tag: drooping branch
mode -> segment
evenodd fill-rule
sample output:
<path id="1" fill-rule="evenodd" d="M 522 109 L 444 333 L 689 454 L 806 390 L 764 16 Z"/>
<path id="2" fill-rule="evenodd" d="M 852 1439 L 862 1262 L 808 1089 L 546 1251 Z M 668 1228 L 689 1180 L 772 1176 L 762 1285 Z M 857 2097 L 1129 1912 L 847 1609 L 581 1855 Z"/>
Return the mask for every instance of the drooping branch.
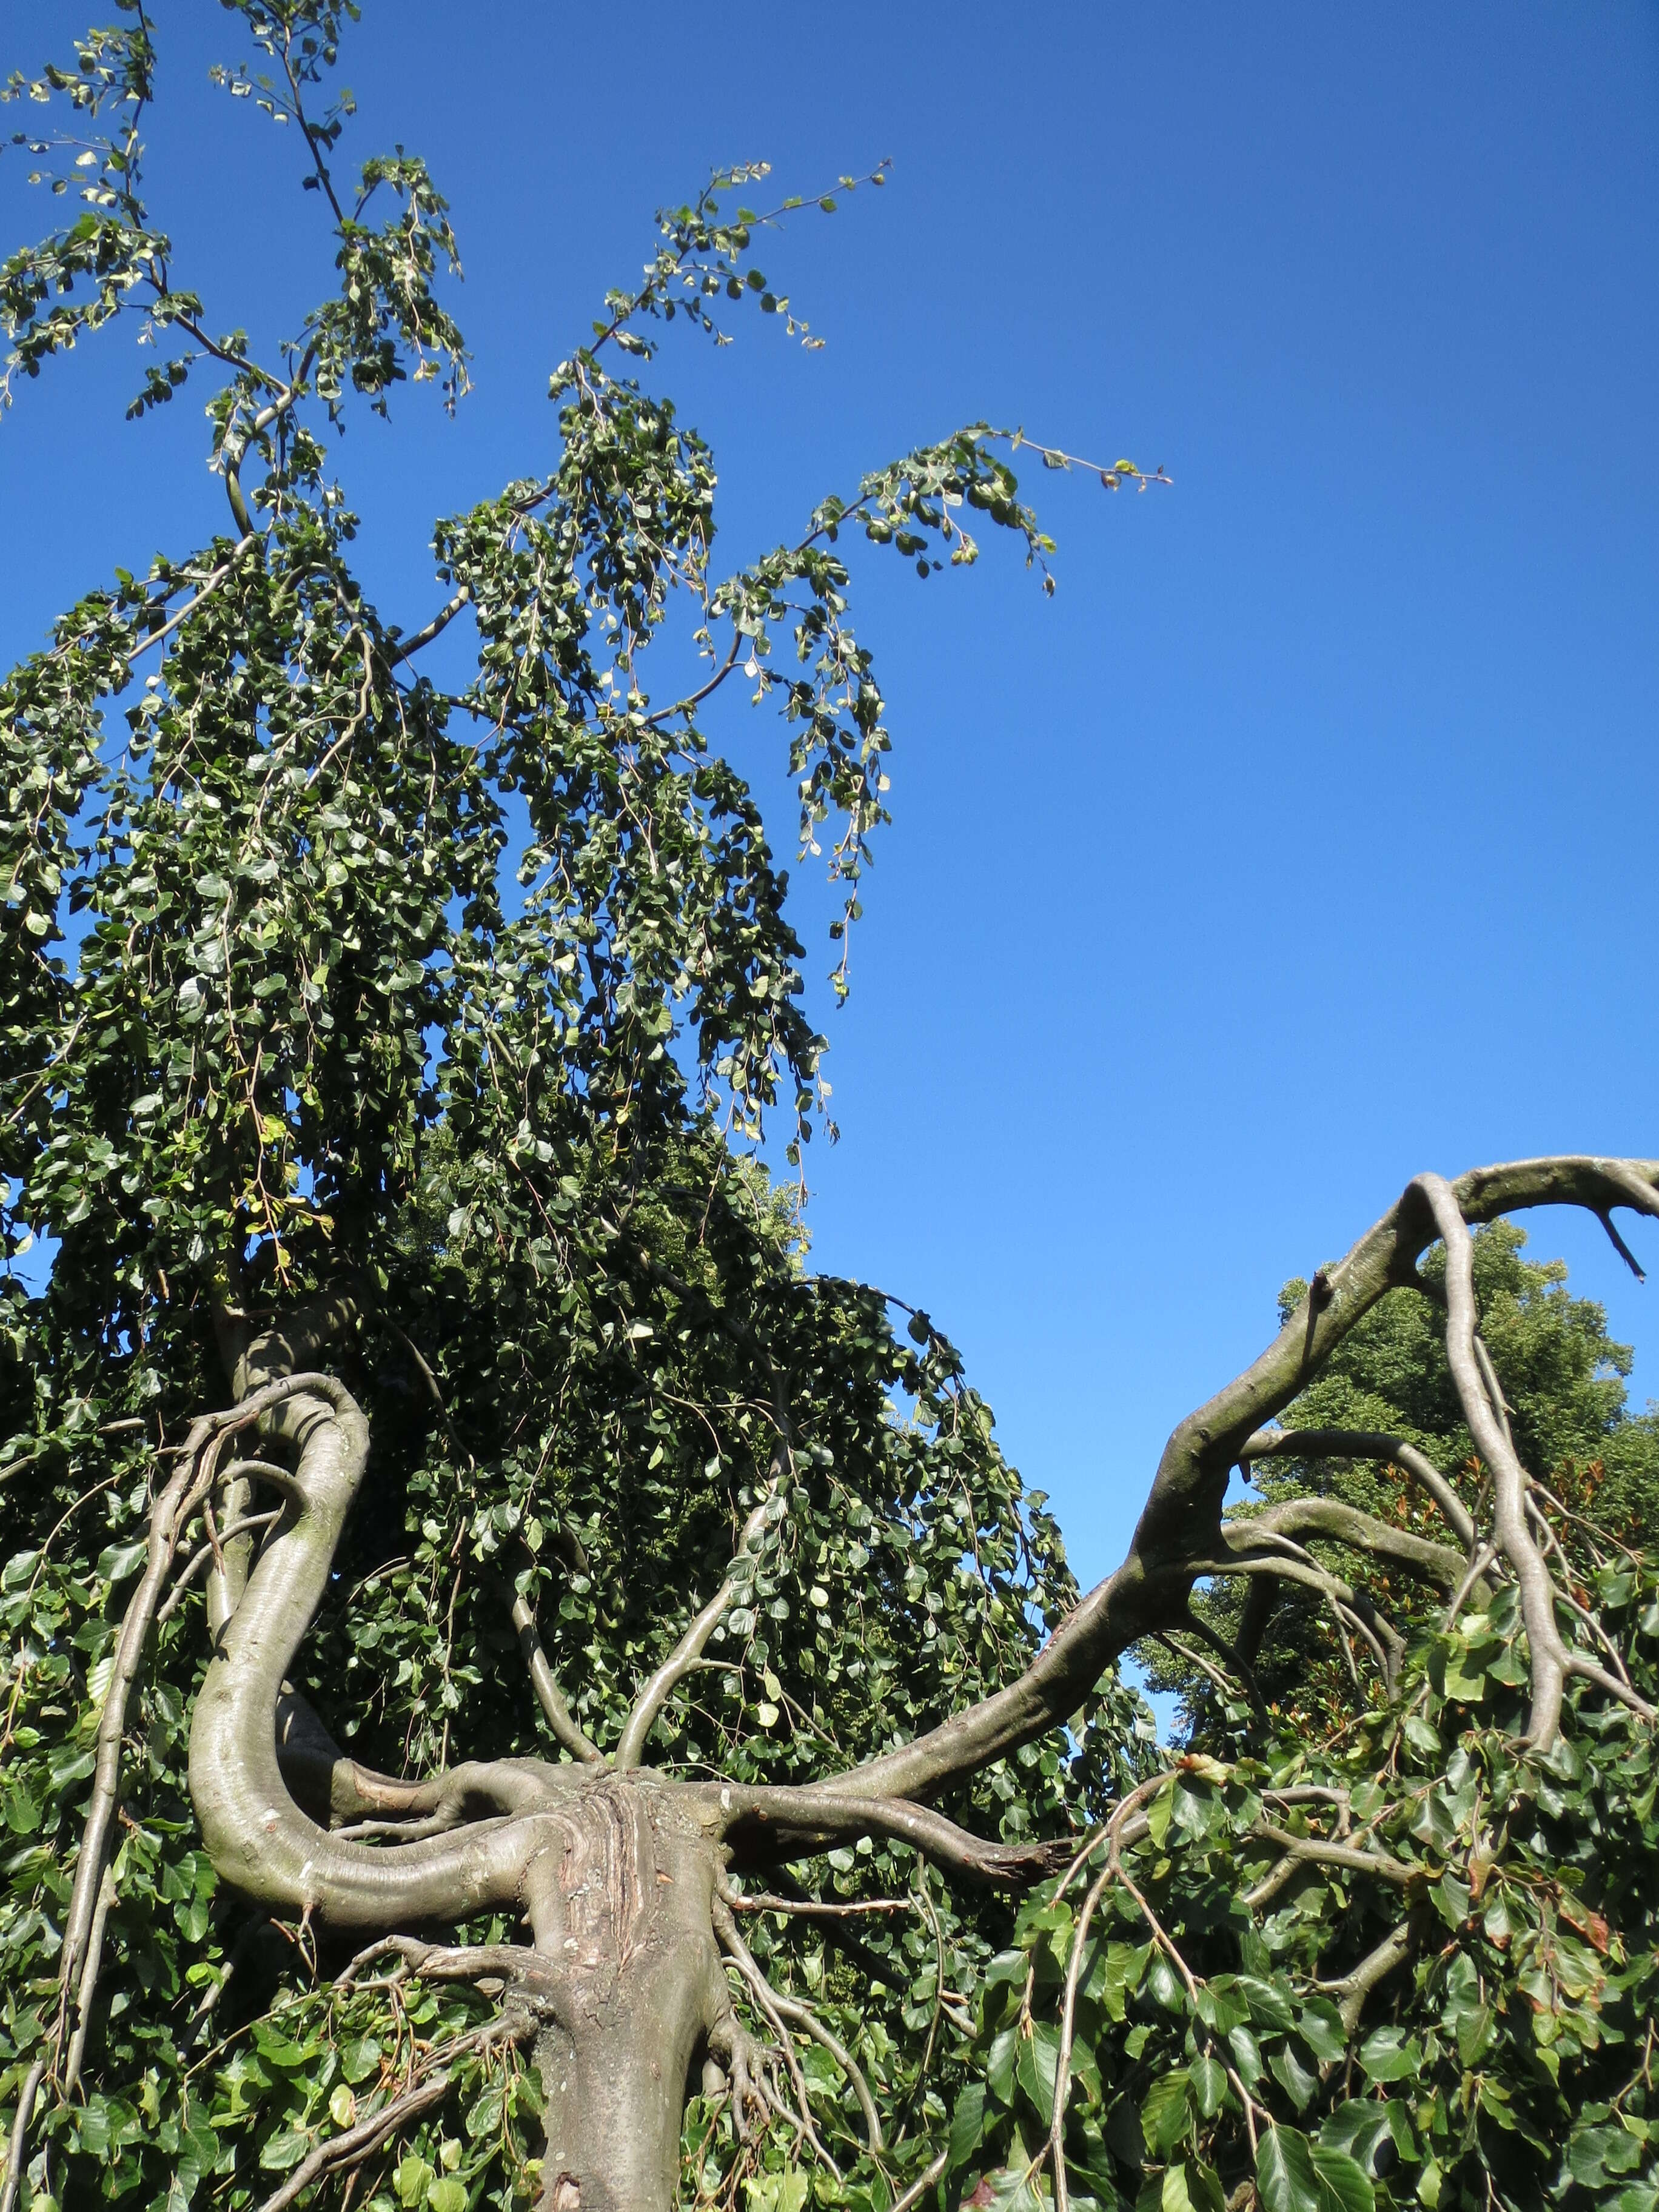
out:
<path id="1" fill-rule="evenodd" d="M 777 2055 L 788 2072 L 795 2094 L 799 2125 L 819 2159 L 837 2182 L 841 2179 L 840 2171 L 819 2136 L 811 2116 L 805 2078 L 793 2051 L 793 2043 L 780 2011 L 777 1996 L 740 1934 L 728 1908 L 718 1896 L 714 1900 L 713 1914 L 714 1930 L 722 1949 L 738 1967 L 750 1990 L 754 2003 L 770 2025 L 777 2042 Z"/>
<path id="2" fill-rule="evenodd" d="M 99 1911 L 111 1838 L 119 1806 L 122 1757 L 130 1702 L 185 1524 L 210 1487 L 214 1474 L 213 1455 L 218 1438 L 211 1419 L 196 1423 L 174 1473 L 151 1504 L 145 1571 L 126 1609 L 99 1717 L 93 1785 L 64 1929 L 59 1969 L 59 2002 L 53 2045 L 61 2055 L 66 2034 L 72 2034 L 70 2073 L 76 2072 L 85 2035 L 69 2027 L 72 2007 L 84 2019 L 96 1988 L 101 1934 L 107 1911 Z"/>
<path id="3" fill-rule="evenodd" d="M 773 2005 L 783 2021 L 798 2026 L 827 2051 L 851 2085 L 865 2122 L 868 2149 L 872 2155 L 880 2154 L 884 2146 L 879 2115 L 865 2075 L 850 2053 L 810 2006 L 775 1990 L 771 1992 Z"/>
<path id="4" fill-rule="evenodd" d="M 1449 1481 L 1419 1449 L 1405 1440 L 1383 1433 L 1334 1429 L 1286 1430 L 1264 1429 L 1249 1437 L 1237 1454 L 1241 1466 L 1277 1455 L 1313 1459 L 1330 1457 L 1369 1460 L 1394 1465 L 1429 1493 L 1466 1552 L 1474 1535 L 1474 1522 Z"/>
<path id="5" fill-rule="evenodd" d="M 1455 1588 L 1466 1565 L 1466 1553 L 1418 1536 L 1337 1499 L 1302 1497 L 1226 1519 L 1221 1531 L 1231 1544 L 1247 1545 L 1266 1534 L 1292 1538 L 1306 1536 L 1321 1537 L 1390 1563 L 1406 1574 L 1448 1593 Z"/>
<path id="6" fill-rule="evenodd" d="M 913 1797 L 934 1794 L 1063 1723 L 1085 1701 L 1111 1661 L 1139 1639 L 1182 1620 L 1194 1577 L 1192 1562 L 1217 1544 L 1228 1476 L 1254 1438 L 1298 1394 L 1354 1326 L 1393 1288 L 1420 1285 L 1417 1260 L 1443 1233 L 1425 1183 L 1416 1181 L 1340 1263 L 1316 1273 L 1307 1294 L 1267 1348 L 1249 1369 L 1182 1422 L 1169 1438 L 1124 1564 L 1077 1606 L 1018 1680 L 902 1747 L 812 1788 L 829 1792 Z M 1476 1169 L 1445 1188 L 1455 1221 L 1476 1224 L 1542 1204 L 1576 1204 L 1600 1215 L 1619 1206 L 1659 1217 L 1659 1161 L 1567 1155 Z"/>
<path id="7" fill-rule="evenodd" d="M 1447 1354 L 1466 1422 L 1492 1478 L 1494 1545 L 1516 1578 L 1530 1653 L 1533 1697 L 1526 1737 L 1538 1749 L 1548 1748 L 1559 1729 L 1566 1677 L 1573 1673 L 1592 1680 L 1650 1720 L 1655 1711 L 1630 1687 L 1565 1643 L 1556 1620 L 1556 1585 L 1529 1527 L 1527 1506 L 1528 1480 L 1513 1446 L 1500 1390 L 1479 1342 L 1473 1270 L 1473 1246 L 1455 1190 L 1441 1177 L 1427 1174 L 1418 1182 L 1447 1251 Z"/>

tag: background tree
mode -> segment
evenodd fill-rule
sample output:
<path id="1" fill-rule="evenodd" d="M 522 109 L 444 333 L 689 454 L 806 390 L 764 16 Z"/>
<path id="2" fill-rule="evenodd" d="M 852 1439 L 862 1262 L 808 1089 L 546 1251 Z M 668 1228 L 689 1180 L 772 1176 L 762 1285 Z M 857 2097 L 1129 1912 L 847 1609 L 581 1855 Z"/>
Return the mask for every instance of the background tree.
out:
<path id="1" fill-rule="evenodd" d="M 1080 1598 L 1051 1520 L 1000 1459 L 988 1413 L 928 1316 L 807 1269 L 799 1222 L 753 1154 L 771 1113 L 798 1150 L 823 1112 L 817 1037 L 757 803 L 699 717 L 734 678 L 783 708 L 807 851 L 827 842 L 848 928 L 885 792 L 880 693 L 848 621 L 848 536 L 890 546 L 924 571 L 973 560 L 972 514 L 1048 551 L 993 431 L 975 425 L 825 501 L 795 543 L 716 581 L 710 454 L 639 380 L 671 321 L 704 335 L 746 300 L 811 338 L 753 263 L 752 169 L 662 216 L 654 258 L 555 375 L 551 465 L 434 531 L 444 605 L 412 631 L 381 620 L 350 572 L 354 519 L 326 465 L 325 430 L 409 380 L 463 395 L 466 355 L 437 281 L 454 250 L 441 198 L 412 155 L 338 167 L 349 103 L 325 104 L 345 6 L 240 0 L 254 56 L 222 82 L 290 126 L 331 234 L 340 289 L 268 358 L 181 283 L 143 194 L 141 131 L 156 60 L 137 0 L 62 65 L 10 86 L 41 182 L 82 196 L 75 221 L 0 270 L 16 377 L 125 313 L 154 350 L 136 413 L 205 370 L 230 533 L 84 598 L 5 684 L 3 1154 L 7 1254 L 54 1239 L 47 1278 L 5 1282 L 6 1901 L 0 2090 L 12 2119 L 2 2204 L 137 2203 L 665 2206 L 676 2195 L 774 2209 L 1119 2196 L 1368 2212 L 1388 2145 L 1424 2198 L 1514 2187 L 1478 2117 L 1516 2093 L 1484 2054 L 1524 2028 L 1516 1991 L 1570 2024 L 1526 2045 L 1560 2112 L 1526 2121 L 1587 2187 L 1648 2167 L 1643 1970 L 1583 1966 L 1649 1942 L 1650 1609 L 1644 1569 L 1549 1511 L 1517 1458 L 1479 1334 L 1468 1224 L 1547 1201 L 1659 1212 L 1659 1164 L 1566 1158 L 1420 1181 L 1298 1305 L 1257 1364 L 1174 1431 L 1124 1566 Z M 1230 1469 L 1279 1449 L 1267 1430 L 1373 1307 L 1435 1244 L 1456 1404 L 1492 1482 L 1474 1511 L 1431 1466 L 1452 1542 L 1350 1510 L 1340 1537 L 1450 1600 L 1417 1642 L 1300 1542 L 1327 1498 L 1223 1517 Z M 1163 1772 L 1113 1662 L 1154 1632 L 1216 1638 L 1190 1593 L 1231 1577 L 1290 1579 L 1370 1631 L 1383 1685 L 1322 1753 L 1263 1729 Z M 705 668 L 654 701 L 645 655 L 683 610 Z M 1440 2118 L 1364 2094 L 1395 2063 L 1437 2083 L 1462 2063 Z M 444 690 L 418 664 L 445 628 L 472 626 L 474 673 Z"/>
<path id="2" fill-rule="evenodd" d="M 1525 1258 L 1526 1233 L 1506 1221 L 1483 1230 L 1474 1240 L 1474 1267 L 1484 1337 L 1502 1380 L 1518 1451 L 1566 1509 L 1590 1514 L 1608 1534 L 1650 1553 L 1659 1524 L 1659 1418 L 1630 1413 L 1623 1379 L 1632 1370 L 1632 1348 L 1609 1339 L 1603 1308 L 1568 1291 L 1565 1264 Z M 1486 1474 L 1465 1421 L 1443 1340 L 1442 1316 L 1419 1296 L 1392 1291 L 1337 1347 L 1322 1372 L 1286 1411 L 1282 1427 L 1304 1435 L 1353 1432 L 1390 1437 L 1435 1465 L 1468 1510 L 1480 1507 Z M 1219 1584 L 1196 1601 L 1205 1620 L 1248 1659 L 1260 1699 L 1302 1724 L 1333 1726 L 1350 1709 L 1356 1680 L 1352 1636 L 1334 1634 L 1329 1604 L 1308 1587 L 1263 1581 L 1246 1593 L 1238 1584 Z M 1449 1533 L 1441 1507 L 1385 1462 L 1332 1455 L 1303 1447 L 1291 1432 L 1249 1468 L 1258 1493 L 1271 1508 L 1327 1498 L 1437 1540 Z M 1400 1617 L 1426 1623 L 1435 1609 L 1431 1592 L 1331 1539 L 1314 1538 L 1312 1553 Z M 1141 1652 L 1152 1686 L 1182 1692 L 1194 1741 L 1222 1721 L 1215 1685 L 1201 1668 L 1160 1642 Z M 1309 1285 L 1298 1279 L 1279 1292 L 1281 1323 L 1303 1303 Z M 1424 1268 L 1430 1282 L 1442 1280 L 1444 1263 L 1435 1255 Z"/>

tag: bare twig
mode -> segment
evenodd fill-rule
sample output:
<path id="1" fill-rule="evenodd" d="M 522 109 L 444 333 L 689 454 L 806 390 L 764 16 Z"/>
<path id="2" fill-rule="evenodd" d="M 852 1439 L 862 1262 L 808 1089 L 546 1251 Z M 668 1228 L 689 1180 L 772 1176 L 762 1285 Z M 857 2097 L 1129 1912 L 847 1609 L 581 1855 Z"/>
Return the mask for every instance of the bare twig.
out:
<path id="1" fill-rule="evenodd" d="M 443 2101 L 452 2087 L 452 2076 L 441 2072 L 428 2078 L 343 2132 L 318 2145 L 293 2171 L 282 2185 L 259 2205 L 257 2212 L 285 2212 L 311 2185 L 325 2174 L 353 2164 L 373 2153 L 387 2137 L 410 2120 Z"/>
<path id="2" fill-rule="evenodd" d="M 881 1899 L 826 1903 L 811 1899 L 796 1900 L 771 1893 L 726 1893 L 726 1900 L 733 1911 L 771 1911 L 792 1917 L 828 1918 L 914 1911 L 914 1899 Z"/>
<path id="3" fill-rule="evenodd" d="M 814 2150 L 837 2182 L 841 2179 L 839 2169 L 818 2136 L 811 2114 L 805 2081 L 793 2051 L 793 2043 L 777 2006 L 776 1995 L 744 1940 L 728 1908 L 717 1895 L 713 1903 L 713 1924 L 722 1946 L 748 1984 L 758 2008 L 772 2026 L 795 2093 L 801 2125 Z"/>
<path id="4" fill-rule="evenodd" d="M 242 555 L 258 540 L 255 533 L 247 532 L 240 537 L 224 562 L 206 578 L 197 592 L 165 623 L 149 633 L 125 656 L 130 665 L 155 645 L 159 644 L 203 605 L 230 574 Z"/>

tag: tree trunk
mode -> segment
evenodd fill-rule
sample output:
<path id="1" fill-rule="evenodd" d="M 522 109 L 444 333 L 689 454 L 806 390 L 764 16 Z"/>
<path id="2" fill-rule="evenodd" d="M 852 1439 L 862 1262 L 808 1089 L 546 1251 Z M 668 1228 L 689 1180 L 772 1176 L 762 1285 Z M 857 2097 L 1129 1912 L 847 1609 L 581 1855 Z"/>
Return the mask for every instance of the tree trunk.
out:
<path id="1" fill-rule="evenodd" d="M 729 1991 L 711 1927 L 716 1856 L 708 1838 L 684 1819 L 652 1777 L 597 1777 L 561 1820 L 565 1846 L 533 1863 L 526 1881 L 536 1950 L 547 1960 L 546 2004 L 552 2016 L 535 2049 L 547 2102 L 541 2212 L 671 2212 L 676 2200 L 683 2117 L 691 2068 L 711 2046 L 728 2046 L 733 2026 Z"/>

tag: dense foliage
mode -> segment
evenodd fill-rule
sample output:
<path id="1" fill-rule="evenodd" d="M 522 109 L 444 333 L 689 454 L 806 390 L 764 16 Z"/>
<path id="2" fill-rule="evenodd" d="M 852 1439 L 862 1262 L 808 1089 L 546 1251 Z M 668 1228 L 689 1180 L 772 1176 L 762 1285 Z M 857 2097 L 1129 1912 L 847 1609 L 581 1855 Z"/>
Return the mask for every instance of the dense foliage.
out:
<path id="1" fill-rule="evenodd" d="M 382 620 L 351 574 L 352 515 L 321 434 L 409 380 L 463 394 L 465 353 L 440 283 L 456 256 L 443 202 L 420 161 L 401 154 L 336 174 L 347 100 L 313 112 L 350 8 L 250 3 L 232 11 L 258 53 L 222 73 L 228 91 L 294 125 L 337 249 L 339 287 L 267 365 L 179 280 L 143 197 L 141 137 L 158 62 L 142 6 L 38 76 L 11 79 L 20 153 L 74 218 L 0 271 L 13 386 L 118 314 L 138 319 L 149 359 L 135 415 L 215 369 L 211 428 L 233 531 L 88 593 L 3 687 L 0 1210 L 10 1258 L 49 1238 L 51 1269 L 8 1268 L 0 1381 L 7 1833 L 0 2097 L 10 2103 L 59 2012 L 58 1950 L 121 1609 L 142 1565 L 155 1460 L 202 1406 L 223 1402 L 247 1334 L 318 1293 L 346 1294 L 356 1319 L 340 1356 L 374 1422 L 374 1463 L 303 1686 L 356 1756 L 396 1772 L 552 1744 L 525 1674 L 508 1607 L 523 1595 L 581 1728 L 611 1741 L 636 1686 L 720 1577 L 759 1483 L 782 1451 L 789 1498 L 748 1595 L 659 1732 L 669 1763 L 780 1780 L 877 1748 L 927 1713 L 1017 1672 L 1076 1590 L 1042 1498 L 1024 1498 L 945 1340 L 863 1289 L 809 1273 L 794 1207 L 743 1148 L 781 1102 L 793 1152 L 821 1111 L 798 944 L 755 797 L 699 724 L 699 698 L 647 699 L 645 651 L 679 609 L 709 670 L 783 708 L 805 843 L 846 888 L 836 985 L 868 840 L 884 817 L 886 733 L 870 658 L 849 628 L 846 538 L 893 549 L 924 572 L 975 557 L 968 514 L 1048 550 L 987 433 L 971 428 L 825 501 L 795 544 L 719 578 L 708 449 L 639 380 L 671 322 L 704 336 L 748 307 L 805 334 L 750 258 L 768 218 L 736 204 L 764 170 L 732 171 L 662 220 L 653 259 L 552 377 L 553 462 L 434 530 L 445 617 L 474 627 L 476 675 L 451 692 L 416 673 L 416 640 Z M 189 1713 L 210 1645 L 198 1582 L 161 1622 L 136 1732 L 107 1900 L 112 1996 L 84 2087 L 42 2114 L 26 2200 L 257 2203 L 333 2122 L 392 2079 L 409 2036 L 464 2038 L 476 1998 L 329 1993 L 313 1948 L 218 1886 L 197 1840 L 183 1772 Z M 921 1885 L 927 1938 L 883 1922 L 852 1953 L 890 1962 L 862 2034 L 877 2089 L 921 2126 L 966 2021 L 939 1992 L 972 1985 L 984 1911 L 869 1844 L 809 1872 L 836 1892 Z M 454 2108 L 404 2142 L 398 2202 L 512 2201 L 533 2079 L 487 2045 L 461 2054 Z M 985 1777 L 970 1807 L 996 1834 L 1054 1827 L 1074 1788 L 1057 1743 Z M 830 1999 L 866 1971 L 814 1941 L 797 1969 Z"/>
<path id="2" fill-rule="evenodd" d="M 998 2172 L 985 2202 L 1019 2201 L 1017 2182 L 1049 2136 L 1067 1974 L 1076 1975 L 1069 2131 L 1074 2193 L 1216 2212 L 1251 2177 L 1268 2212 L 1370 2212 L 1377 2203 L 1462 2206 L 1603 2201 L 1647 2212 L 1659 2187 L 1651 2065 L 1659 1948 L 1659 1833 L 1651 1729 L 1626 1711 L 1583 1699 L 1547 1759 L 1518 1755 L 1526 1684 L 1512 1589 L 1480 1591 L 1452 1622 L 1440 1595 L 1336 1542 L 1314 1550 L 1412 1631 L 1411 1650 L 1393 1697 L 1305 1585 L 1213 1583 L 1193 1608 L 1236 1663 L 1188 1636 L 1142 1647 L 1152 1685 L 1182 1693 L 1184 1756 L 1118 1808 L 1121 1871 L 1108 1868 L 1108 1840 L 1022 1909 L 1018 1945 L 992 1965 L 981 2008 L 988 2071 L 957 2106 L 951 2154 L 965 2187 Z M 1543 1471 L 1571 1589 L 1630 1662 L 1650 1698 L 1659 1686 L 1659 1425 L 1626 1407 L 1630 1349 L 1609 1340 L 1601 1307 L 1570 1293 L 1564 1265 L 1526 1259 L 1520 1230 L 1499 1222 L 1474 1239 L 1484 1334 L 1526 1464 Z M 1281 1419 L 1286 1431 L 1386 1432 L 1427 1454 L 1475 1508 L 1486 1480 L 1449 1370 L 1437 1304 L 1401 1289 L 1358 1323 Z M 1291 1450 L 1254 1468 L 1265 1502 L 1327 1495 L 1443 1541 L 1449 1533 L 1436 1505 L 1388 1465 Z M 1411 1938 L 1363 2014 L 1345 2018 L 1346 1979 L 1398 1929 Z M 1286 1856 L 1286 1838 L 1337 1849 L 1324 1859 Z M 1281 1292 L 1281 1320 L 1301 1305 L 1305 1283 Z"/>

